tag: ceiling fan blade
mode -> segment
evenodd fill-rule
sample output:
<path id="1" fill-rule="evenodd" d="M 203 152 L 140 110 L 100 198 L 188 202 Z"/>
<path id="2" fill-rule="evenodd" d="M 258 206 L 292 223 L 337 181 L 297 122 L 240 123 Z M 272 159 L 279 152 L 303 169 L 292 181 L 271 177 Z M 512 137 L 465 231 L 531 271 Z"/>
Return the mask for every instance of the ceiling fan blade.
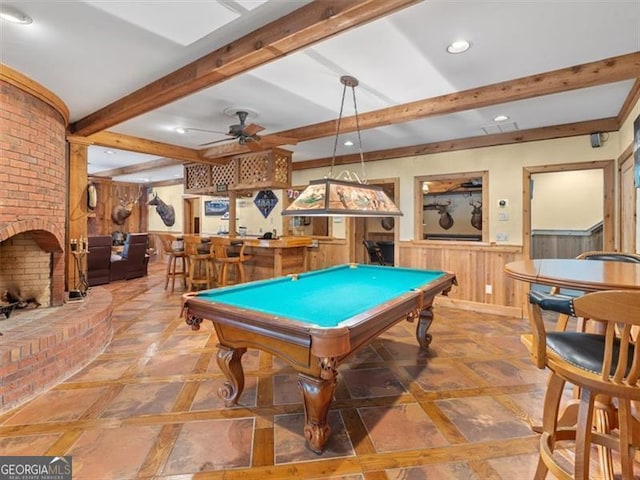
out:
<path id="1" fill-rule="evenodd" d="M 263 130 L 265 128 L 257 124 L 252 123 L 252 124 L 247 125 L 242 131 L 243 134 L 250 137 Z"/>
<path id="2" fill-rule="evenodd" d="M 235 139 L 232 137 L 228 137 L 230 138 L 226 138 L 217 140 L 210 142 L 204 143 L 197 146 L 201 147 L 207 146 L 223 142 L 225 142 Z"/>
<path id="3" fill-rule="evenodd" d="M 193 131 L 211 133 L 216 133 L 228 135 L 228 132 L 218 131 L 214 130 L 204 129 L 192 127 L 187 127 L 183 129 L 186 131 Z"/>

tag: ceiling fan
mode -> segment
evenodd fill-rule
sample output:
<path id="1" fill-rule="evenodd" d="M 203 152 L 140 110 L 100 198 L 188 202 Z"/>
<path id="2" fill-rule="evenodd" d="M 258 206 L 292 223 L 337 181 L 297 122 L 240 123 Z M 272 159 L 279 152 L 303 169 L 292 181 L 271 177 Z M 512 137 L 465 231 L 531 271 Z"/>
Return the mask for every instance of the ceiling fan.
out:
<path id="1" fill-rule="evenodd" d="M 267 137 L 262 137 L 256 134 L 265 128 L 262 126 L 254 123 L 246 124 L 246 120 L 248 116 L 248 111 L 235 111 L 240 123 L 231 125 L 230 124 L 228 132 L 222 132 L 193 128 L 187 128 L 186 130 L 204 131 L 214 133 L 223 133 L 232 138 L 225 138 L 198 145 L 202 147 L 208 146 L 223 142 L 226 142 L 232 139 L 237 139 L 240 145 L 244 145 L 255 152 L 279 145 L 288 144 L 293 145 L 297 144 L 297 138 L 274 135 Z"/>

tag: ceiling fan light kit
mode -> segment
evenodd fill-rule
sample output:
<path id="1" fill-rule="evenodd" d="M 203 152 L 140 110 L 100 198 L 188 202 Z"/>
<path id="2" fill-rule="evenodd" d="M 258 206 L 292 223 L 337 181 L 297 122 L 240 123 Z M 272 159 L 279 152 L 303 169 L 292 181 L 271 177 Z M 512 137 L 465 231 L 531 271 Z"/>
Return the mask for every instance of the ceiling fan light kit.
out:
<path id="1" fill-rule="evenodd" d="M 352 76 L 345 75 L 340 78 L 343 88 L 340 110 L 337 124 L 330 172 L 325 178 L 312 181 L 288 207 L 281 212 L 283 216 L 339 216 L 380 217 L 401 216 L 402 212 L 388 196 L 382 187 L 368 184 L 365 175 L 364 160 L 355 91 L 355 87 L 359 84 L 358 80 Z M 362 170 L 362 177 L 358 176 L 355 172 L 343 171 L 334 177 L 333 172 L 347 86 L 352 89 L 352 93 L 360 158 Z"/>

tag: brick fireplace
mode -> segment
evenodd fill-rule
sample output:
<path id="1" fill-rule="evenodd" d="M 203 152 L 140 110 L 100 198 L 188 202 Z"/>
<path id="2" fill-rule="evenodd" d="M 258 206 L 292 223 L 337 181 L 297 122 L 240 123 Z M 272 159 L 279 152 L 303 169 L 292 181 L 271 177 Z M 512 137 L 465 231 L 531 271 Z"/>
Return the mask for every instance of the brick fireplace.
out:
<path id="1" fill-rule="evenodd" d="M 64 250 L 64 238 L 66 211 L 66 128 L 68 113 L 63 103 L 56 97 L 25 77 L 3 66 L 0 74 L 0 157 L 4 161 L 0 172 L 0 243 L 0 292 L 4 293 L 8 287 L 16 287 L 39 299 L 43 306 L 55 306 L 63 304 L 65 287 Z"/>
<path id="2" fill-rule="evenodd" d="M 0 295 L 10 288 L 17 288 L 27 296 L 34 297 L 41 306 L 34 310 L 25 309 L 0 322 L 0 414 L 15 407 L 52 387 L 90 362 L 108 345 L 112 335 L 112 298 L 109 292 L 98 287 L 80 302 L 65 303 L 65 235 L 68 213 L 68 176 L 66 126 L 68 122 L 68 109 L 57 96 L 24 76 L 0 64 L 0 181 Z"/>

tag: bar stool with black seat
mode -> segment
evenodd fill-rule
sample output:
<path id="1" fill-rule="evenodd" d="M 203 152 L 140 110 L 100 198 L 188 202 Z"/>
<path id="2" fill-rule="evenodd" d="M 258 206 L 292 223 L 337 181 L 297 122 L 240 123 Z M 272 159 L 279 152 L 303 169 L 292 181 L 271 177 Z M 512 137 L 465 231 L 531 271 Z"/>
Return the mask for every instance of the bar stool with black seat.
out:
<path id="1" fill-rule="evenodd" d="M 634 253 L 605 251 L 588 251 L 577 255 L 575 259 L 603 261 L 610 261 L 630 263 L 640 263 L 640 255 Z M 566 329 L 570 317 L 566 315 L 558 315 L 557 330 L 562 330 Z M 565 292 L 558 287 L 553 287 L 550 292 L 552 294 L 558 294 L 573 293 L 569 296 L 576 296 L 574 292 Z M 577 329 L 583 331 L 586 329 L 585 319 L 578 319 Z M 578 295 L 582 295 L 584 292 L 578 292 Z"/>
<path id="2" fill-rule="evenodd" d="M 209 244 L 205 242 L 198 236 L 189 235 L 184 237 L 184 247 L 189 263 L 188 286 L 188 291 L 193 291 L 202 287 L 209 289 L 215 285 L 216 276 L 214 267 L 211 262 L 210 249 Z"/>
<path id="3" fill-rule="evenodd" d="M 162 244 L 163 252 L 168 258 L 166 273 L 166 279 L 164 289 L 167 289 L 170 279 L 171 281 L 171 293 L 173 293 L 175 288 L 175 282 L 176 278 L 181 278 L 185 289 L 187 285 L 188 270 L 187 257 L 184 248 L 180 248 L 174 246 L 177 239 L 174 235 L 168 234 L 159 234 L 158 236 Z M 178 263 L 180 263 L 180 269 L 178 269 Z"/>
<path id="4" fill-rule="evenodd" d="M 218 238 L 211 238 L 211 251 L 212 257 L 215 263 L 219 268 L 217 276 L 219 286 L 226 286 L 230 284 L 229 277 L 229 268 L 234 266 L 236 279 L 235 283 L 246 283 L 245 262 L 249 260 L 251 256 L 245 254 L 246 243 L 241 242 L 238 256 L 229 256 L 228 251 L 229 244 L 226 239 Z"/>
<path id="5" fill-rule="evenodd" d="M 531 291 L 529 295 L 532 333 L 523 335 L 521 339 L 529 350 L 536 366 L 542 369 L 546 367 L 551 371 L 544 402 L 542 431 L 540 441 L 540 457 L 534 479 L 543 480 L 549 471 L 558 478 L 587 480 L 589 475 L 591 445 L 595 444 L 619 451 L 622 479 L 633 479 L 634 450 L 639 447 L 640 426 L 632 414 L 631 402 L 640 400 L 640 349 L 635 347 L 631 332 L 633 327 L 640 325 L 640 291 L 610 290 L 589 293 L 577 298 Z M 600 321 L 605 325 L 604 334 L 569 331 L 546 332 L 542 314 L 543 310 Z M 618 433 L 593 431 L 594 405 L 597 394 L 614 399 L 617 406 L 616 420 L 612 426 L 617 428 Z M 578 420 L 575 426 L 558 427 L 558 416 L 560 403 L 566 381 L 580 388 Z M 575 459 L 572 472 L 568 471 L 555 451 L 559 442 L 575 440 Z"/>

